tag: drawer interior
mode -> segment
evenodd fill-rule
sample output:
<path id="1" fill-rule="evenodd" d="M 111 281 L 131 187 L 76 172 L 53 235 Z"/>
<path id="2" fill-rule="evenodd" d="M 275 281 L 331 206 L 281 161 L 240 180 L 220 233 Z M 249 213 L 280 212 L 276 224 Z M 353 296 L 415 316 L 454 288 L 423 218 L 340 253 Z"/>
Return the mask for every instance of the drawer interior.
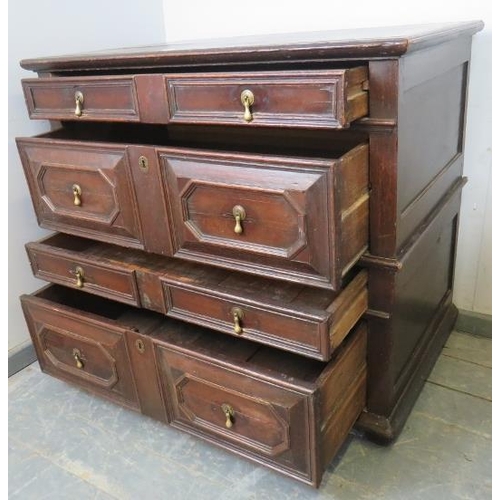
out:
<path id="1" fill-rule="evenodd" d="M 62 233 L 55 233 L 35 242 L 26 244 L 27 248 L 34 247 L 42 249 L 46 252 L 55 252 L 54 254 L 64 254 L 76 259 L 80 258 L 85 260 L 111 264 L 112 263 L 135 267 L 142 266 L 160 266 L 167 269 L 172 259 L 134 249 L 127 249 L 120 246 L 68 234 Z"/>
<path id="2" fill-rule="evenodd" d="M 314 315 L 327 317 L 325 311 L 341 293 L 328 290 L 320 290 L 293 283 L 285 283 L 275 280 L 250 277 L 242 272 L 217 269 L 211 267 L 161 256 L 149 254 L 141 250 L 125 249 L 119 246 L 62 233 L 55 233 L 36 242 L 26 244 L 28 249 L 35 249 L 50 252 L 55 256 L 62 255 L 91 262 L 99 262 L 107 264 L 118 264 L 139 273 L 148 271 L 156 274 L 164 281 L 190 288 L 202 287 L 205 293 L 211 291 L 220 297 L 236 296 L 251 302 L 265 303 L 283 310 L 308 312 Z M 346 288 L 360 270 L 356 269 L 346 277 L 344 284 Z"/>
<path id="3" fill-rule="evenodd" d="M 250 301 L 264 302 L 282 308 L 307 310 L 319 316 L 335 299 L 340 293 L 327 290 L 320 291 L 293 283 L 284 283 L 272 279 L 250 277 L 242 272 L 217 269 L 212 267 L 151 254 L 141 250 L 125 249 L 119 246 L 63 233 L 55 233 L 36 242 L 26 244 L 29 251 L 33 249 L 49 252 L 53 255 L 62 255 L 91 262 L 120 265 L 138 273 L 149 271 L 172 283 L 202 287 L 206 291 L 217 291 L 221 294 L 243 297 Z M 346 286 L 354 276 L 350 276 L 345 281 Z"/>
<path id="4" fill-rule="evenodd" d="M 328 363 L 302 357 L 296 354 L 261 345 L 239 338 L 224 336 L 203 327 L 194 327 L 186 323 L 170 318 L 163 318 L 158 313 L 142 311 L 126 305 L 57 285 L 48 285 L 31 296 L 62 306 L 111 320 L 127 323 L 127 319 L 134 315 L 157 321 L 157 328 L 148 333 L 157 342 L 164 343 L 182 351 L 189 350 L 201 358 L 223 362 L 236 363 L 241 369 L 264 374 L 294 383 L 314 384 L 321 375 Z M 336 354 L 329 363 L 335 363 Z"/>
<path id="5" fill-rule="evenodd" d="M 49 308 L 61 306 L 61 310 L 65 310 L 70 314 L 92 319 L 96 321 L 103 321 L 120 329 L 127 329 L 146 334 L 164 320 L 164 315 L 148 310 L 142 309 L 77 290 L 56 284 L 51 284 L 24 298 L 30 299 L 32 297 L 36 303 L 41 298 Z"/>
<path id="6" fill-rule="evenodd" d="M 157 340 L 170 346 L 179 351 L 196 353 L 196 357 L 212 362 L 229 363 L 236 365 L 243 371 L 264 375 L 294 384 L 314 384 L 326 367 L 327 363 L 303 357 L 293 353 L 286 352 L 270 347 L 264 346 L 239 338 L 224 336 L 207 329 L 199 327 L 193 327 L 183 322 L 170 319 L 162 324 L 155 332 L 154 336 Z M 335 354 L 330 362 L 335 363 Z"/>
<path id="7" fill-rule="evenodd" d="M 307 156 L 330 159 L 339 158 L 359 144 L 368 141 L 368 133 L 355 131 L 293 130 L 284 130 L 273 128 L 249 129 L 242 130 L 237 127 L 227 126 L 212 128 L 208 126 L 182 125 L 168 125 L 170 126 L 126 123 L 85 123 L 63 122 L 63 127 L 37 137 L 50 139 L 113 143 L 120 144 L 137 144 L 157 146 L 187 147 L 225 151 L 295 156 L 302 157 Z"/>
<path id="8" fill-rule="evenodd" d="M 91 295 L 83 293 L 73 289 L 57 285 L 50 285 L 33 294 L 37 298 L 42 299 L 67 307 L 79 310 L 83 312 L 104 317 L 111 320 L 117 320 L 134 309 L 123 304 Z"/>
<path id="9" fill-rule="evenodd" d="M 307 64 L 299 60 L 288 60 L 286 61 L 278 61 L 268 62 L 256 61 L 253 68 L 265 71 L 294 70 L 298 71 L 306 69 L 320 70 L 343 69 L 355 68 L 360 66 L 360 60 L 343 60 L 339 61 L 331 60 L 326 61 L 316 60 L 312 61 L 308 60 Z M 222 72 L 232 71 L 239 72 L 248 71 L 248 63 L 234 62 L 229 65 L 199 64 L 193 65 L 191 60 L 190 64 L 182 67 L 182 73 L 187 74 L 205 71 L 215 75 Z M 130 68 L 106 68 L 106 75 L 122 75 L 127 76 L 132 75 L 149 74 L 153 73 L 151 67 L 142 67 L 138 66 L 133 68 L 133 73 Z M 76 68 L 71 68 L 70 72 L 71 76 L 102 76 L 102 69 L 90 68 L 83 70 Z M 175 66 L 160 66 L 153 72 L 163 74 L 166 76 L 170 73 L 179 73 L 179 68 Z M 54 69 L 50 74 L 54 77 L 68 77 L 68 71 L 64 70 Z M 31 60 L 24 60 L 23 67 L 27 69 Z M 95 53 L 93 53 L 92 61 L 95 63 Z M 87 56 L 85 60 L 90 60 Z"/>
<path id="10" fill-rule="evenodd" d="M 38 241 L 47 246 L 56 249 L 60 249 L 83 254 L 87 253 L 94 246 L 100 243 L 93 240 L 68 235 L 61 233 L 57 233 Z"/>

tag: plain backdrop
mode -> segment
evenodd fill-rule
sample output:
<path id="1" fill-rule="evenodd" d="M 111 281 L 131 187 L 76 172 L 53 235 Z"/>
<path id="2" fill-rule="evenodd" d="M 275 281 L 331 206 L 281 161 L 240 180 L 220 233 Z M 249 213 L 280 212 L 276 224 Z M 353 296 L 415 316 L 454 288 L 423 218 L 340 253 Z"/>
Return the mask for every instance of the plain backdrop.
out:
<path id="1" fill-rule="evenodd" d="M 491 22 L 491 4 L 488 0 L 439 2 L 427 0 L 412 3 L 390 0 L 343 2 L 312 0 L 305 2 L 275 2 L 260 0 L 241 2 L 225 0 L 198 1 L 148 0 L 121 2 L 116 0 L 69 2 L 62 0 L 17 0 L 9 2 L 9 75 L 8 187 L 9 255 L 9 354 L 25 346 L 29 338 L 18 300 L 19 295 L 31 292 L 42 286 L 42 282 L 33 278 L 23 245 L 48 233 L 38 228 L 14 140 L 15 136 L 30 136 L 49 129 L 43 121 L 32 122 L 28 118 L 20 84 L 21 78 L 35 75 L 20 69 L 19 59 L 119 47 L 153 44 L 203 38 L 218 38 L 226 36 L 325 30 L 377 26 L 474 20 L 483 19 L 486 28 L 474 37 L 473 42 L 465 152 L 465 175 L 470 179 L 463 192 L 454 294 L 454 302 L 460 309 L 491 314 L 491 230 L 492 223 L 491 200 Z"/>

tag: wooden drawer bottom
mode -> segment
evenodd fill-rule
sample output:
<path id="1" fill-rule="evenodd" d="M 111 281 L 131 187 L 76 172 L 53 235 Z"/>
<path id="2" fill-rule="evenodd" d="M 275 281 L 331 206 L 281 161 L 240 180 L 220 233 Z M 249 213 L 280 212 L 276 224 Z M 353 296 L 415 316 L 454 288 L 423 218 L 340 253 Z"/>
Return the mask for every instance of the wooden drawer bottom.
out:
<path id="1" fill-rule="evenodd" d="M 318 486 L 326 467 L 340 447 L 365 405 L 366 375 L 366 325 L 361 322 L 353 330 L 328 363 L 307 359 L 245 340 L 226 336 L 173 319 L 56 285 L 52 285 L 21 299 L 27 321 L 43 371 L 146 414 L 311 485 Z"/>

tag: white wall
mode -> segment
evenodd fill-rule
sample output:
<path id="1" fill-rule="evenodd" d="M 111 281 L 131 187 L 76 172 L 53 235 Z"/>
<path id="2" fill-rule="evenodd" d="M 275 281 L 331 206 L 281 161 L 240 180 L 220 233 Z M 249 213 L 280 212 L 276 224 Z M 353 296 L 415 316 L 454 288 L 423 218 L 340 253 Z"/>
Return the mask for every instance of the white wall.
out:
<path id="1" fill-rule="evenodd" d="M 155 44 L 164 42 L 163 0 L 144 0 L 126 3 L 119 0 L 86 0 L 80 3 L 61 0 L 16 0 L 9 3 L 9 20 L 8 103 L 9 107 L 8 154 L 9 159 L 8 168 L 9 273 L 8 304 L 9 332 L 9 352 L 18 349 L 30 340 L 19 303 L 19 295 L 33 291 L 45 284 L 33 278 L 24 248 L 25 243 L 49 233 L 38 228 L 15 144 L 14 137 L 31 136 L 49 129 L 46 121 L 29 121 L 19 80 L 24 77 L 35 77 L 34 73 L 22 70 L 18 64 L 20 59 L 134 45 Z"/>
<path id="2" fill-rule="evenodd" d="M 396 0 L 359 0 L 351 3 L 319 0 L 308 0 L 304 2 L 273 2 L 269 0 L 254 0 L 244 3 L 227 0 L 192 0 L 188 2 L 179 2 L 175 0 L 164 0 L 165 29 L 167 42 L 191 39 L 258 34 L 294 32 L 377 26 L 476 20 L 481 18 L 485 23 L 485 29 L 476 35 L 473 40 L 465 153 L 465 174 L 469 180 L 463 193 L 454 293 L 455 304 L 461 309 L 491 314 L 492 267 L 491 260 L 491 86 L 491 33 L 492 17 L 490 0 L 466 0 L 441 2 L 434 0 L 421 0 L 410 4 Z"/>

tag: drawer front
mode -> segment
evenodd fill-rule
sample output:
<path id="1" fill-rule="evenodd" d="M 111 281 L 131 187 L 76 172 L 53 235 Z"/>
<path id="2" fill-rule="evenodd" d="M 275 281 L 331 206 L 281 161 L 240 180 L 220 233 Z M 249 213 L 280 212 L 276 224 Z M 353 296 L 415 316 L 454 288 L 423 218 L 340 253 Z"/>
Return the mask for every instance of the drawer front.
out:
<path id="1" fill-rule="evenodd" d="M 170 121 L 174 123 L 231 124 L 250 126 L 306 127 L 321 128 L 343 128 L 348 126 L 350 122 L 367 114 L 368 110 L 368 95 L 364 89 L 367 78 L 367 69 L 362 67 L 348 70 L 309 71 L 215 74 L 193 74 L 169 75 L 165 78 L 169 104 Z"/>
<path id="2" fill-rule="evenodd" d="M 310 473 L 308 409 L 305 396 L 213 364 L 207 361 L 197 359 L 188 354 L 176 352 L 167 347 L 158 345 L 157 352 L 161 372 L 161 382 L 167 403 L 170 420 L 172 425 L 221 442 L 227 447 L 243 451 L 266 462 L 278 464 L 308 477 Z"/>
<path id="3" fill-rule="evenodd" d="M 166 314 L 171 317 L 217 330 L 229 334 L 323 361 L 328 361 L 337 348 L 366 311 L 368 306 L 367 289 L 367 274 L 363 270 L 352 280 L 340 294 L 331 295 L 328 303 L 324 302 L 323 309 L 308 306 L 307 300 L 283 300 L 279 302 L 270 300 L 263 280 L 248 281 L 248 288 L 262 286 L 262 295 L 260 299 L 244 290 L 241 286 L 239 292 L 229 286 L 228 279 L 213 288 L 200 287 L 182 280 L 171 279 L 167 276 L 161 278 L 166 302 Z M 321 294 L 316 290 L 310 289 L 299 293 L 303 298 L 307 292 Z"/>
<path id="4" fill-rule="evenodd" d="M 175 256 L 244 271 L 303 282 L 324 283 L 328 286 L 334 275 L 335 250 L 331 243 L 334 239 L 333 224 L 334 211 L 332 187 L 333 181 L 327 162 L 311 162 L 300 169 L 295 168 L 299 162 L 272 159 L 260 160 L 234 156 L 198 155 L 186 152 L 181 155 L 159 152 L 171 216 Z"/>
<path id="5" fill-rule="evenodd" d="M 179 319 L 218 330 L 229 334 L 238 336 L 284 349 L 302 353 L 310 357 L 323 358 L 328 359 L 328 333 L 325 318 L 319 316 L 301 317 L 290 311 L 277 312 L 270 310 L 263 305 L 259 307 L 240 300 L 236 297 L 230 299 L 218 297 L 216 292 L 203 294 L 185 287 L 180 284 L 172 284 L 163 282 L 167 315 Z"/>
<path id="6" fill-rule="evenodd" d="M 143 248 L 137 203 L 130 173 L 126 149 L 122 148 L 102 145 L 86 145 L 75 142 L 63 142 L 53 143 L 39 139 L 19 139 L 18 145 L 35 210 L 40 224 L 46 228 L 138 248 Z"/>
<path id="7" fill-rule="evenodd" d="M 120 403 L 135 409 L 139 407 L 124 335 L 124 329 L 105 319 L 89 315 L 84 312 L 32 296 L 23 296 L 21 299 L 26 319 L 42 370 L 57 377 L 67 380 Z"/>
<path id="8" fill-rule="evenodd" d="M 90 261 L 86 259 L 77 259 L 64 255 L 64 252 L 53 249 L 47 251 L 47 247 L 41 248 L 35 243 L 30 243 L 26 245 L 34 276 L 51 282 L 78 288 L 87 292 L 136 306 L 141 306 L 134 270 L 117 265 L 101 264 L 96 263 L 97 258 Z"/>
<path id="9" fill-rule="evenodd" d="M 61 78 L 43 78 L 22 80 L 23 88 L 30 118 L 35 119 L 42 119 L 108 121 L 140 121 L 137 92 L 133 77 L 111 77 L 99 78 L 77 77 Z"/>

